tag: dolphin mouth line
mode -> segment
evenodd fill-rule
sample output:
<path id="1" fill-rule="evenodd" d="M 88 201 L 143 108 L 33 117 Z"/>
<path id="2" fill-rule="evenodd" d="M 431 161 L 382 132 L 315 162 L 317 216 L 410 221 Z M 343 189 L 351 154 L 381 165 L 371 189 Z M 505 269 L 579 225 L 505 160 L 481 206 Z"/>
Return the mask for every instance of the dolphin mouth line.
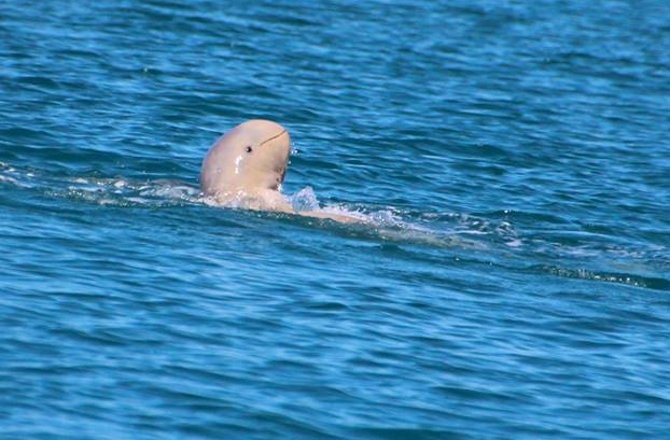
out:
<path id="1" fill-rule="evenodd" d="M 287 133 L 287 130 L 285 129 L 284 128 L 281 132 L 265 140 L 258 145 L 261 146 L 276 139 L 280 137 L 284 134 Z"/>

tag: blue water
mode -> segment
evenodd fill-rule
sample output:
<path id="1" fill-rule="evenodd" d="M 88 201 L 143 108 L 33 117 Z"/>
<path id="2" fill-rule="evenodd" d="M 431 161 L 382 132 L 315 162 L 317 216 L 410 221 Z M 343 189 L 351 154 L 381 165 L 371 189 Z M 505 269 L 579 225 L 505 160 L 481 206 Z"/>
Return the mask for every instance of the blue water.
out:
<path id="1" fill-rule="evenodd" d="M 538 1 L 282 1 L 234 2 L 158 0 L 8 2 L 0 1 L 0 439 L 296 439 L 665 438 L 670 430 L 670 6 L 666 1 Z M 256 116 L 285 124 L 295 143 L 284 190 L 294 203 L 368 216 L 372 224 L 350 225 L 286 215 L 217 208 L 205 203 L 198 190 L 199 163 L 219 134 Z"/>

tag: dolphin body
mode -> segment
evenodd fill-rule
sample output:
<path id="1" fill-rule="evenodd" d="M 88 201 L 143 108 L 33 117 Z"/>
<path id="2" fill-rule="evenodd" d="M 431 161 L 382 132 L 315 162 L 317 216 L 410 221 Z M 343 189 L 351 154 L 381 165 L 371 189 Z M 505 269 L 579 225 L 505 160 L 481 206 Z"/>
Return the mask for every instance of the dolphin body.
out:
<path id="1" fill-rule="evenodd" d="M 338 214 L 320 211 L 298 212 L 286 200 L 281 193 L 281 185 L 285 177 L 291 146 L 291 140 L 288 131 L 278 123 L 267 120 L 254 119 L 240 124 L 219 138 L 210 149 L 203 161 L 200 177 L 201 189 L 205 196 L 209 197 L 219 205 L 256 210 L 274 211 L 320 218 L 326 218 L 346 223 L 361 222 L 361 219 Z"/>

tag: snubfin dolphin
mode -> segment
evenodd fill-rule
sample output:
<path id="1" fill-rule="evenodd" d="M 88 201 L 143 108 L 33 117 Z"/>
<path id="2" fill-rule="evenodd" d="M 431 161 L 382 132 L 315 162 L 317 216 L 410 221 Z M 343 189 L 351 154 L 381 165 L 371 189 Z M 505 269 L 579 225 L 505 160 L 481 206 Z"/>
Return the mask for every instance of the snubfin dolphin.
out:
<path id="1" fill-rule="evenodd" d="M 249 120 L 237 126 L 218 139 L 208 152 L 202 164 L 200 180 L 203 193 L 223 205 L 234 205 L 251 209 L 284 211 L 292 210 L 291 206 L 284 200 L 279 191 L 284 178 L 288 162 L 291 141 L 288 131 L 278 123 L 266 120 Z"/>
<path id="2" fill-rule="evenodd" d="M 300 212 L 295 211 L 282 195 L 280 191 L 286 172 L 291 146 L 291 140 L 288 131 L 278 123 L 267 120 L 256 119 L 247 121 L 237 126 L 218 139 L 208 152 L 202 164 L 200 179 L 202 192 L 220 205 L 258 210 L 276 211 L 320 218 L 327 218 L 343 222 L 361 222 L 361 219 L 344 215 L 320 211 Z"/>

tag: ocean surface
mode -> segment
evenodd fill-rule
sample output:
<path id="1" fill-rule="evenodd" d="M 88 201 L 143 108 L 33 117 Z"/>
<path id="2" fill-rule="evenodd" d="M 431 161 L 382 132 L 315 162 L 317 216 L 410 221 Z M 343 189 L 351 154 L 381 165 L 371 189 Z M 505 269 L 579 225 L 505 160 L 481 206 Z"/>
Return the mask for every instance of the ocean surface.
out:
<path id="1" fill-rule="evenodd" d="M 36 2 L 0 0 L 0 439 L 661 439 L 670 433 L 670 5 L 666 0 L 630 1 L 306 1 L 48 0 Z M 289 215 L 218 208 L 201 197 L 198 180 L 202 158 L 218 136 L 248 118 L 269 118 L 286 126 L 295 142 L 283 191 L 295 206 L 365 216 L 367 223 L 350 225 Z"/>

